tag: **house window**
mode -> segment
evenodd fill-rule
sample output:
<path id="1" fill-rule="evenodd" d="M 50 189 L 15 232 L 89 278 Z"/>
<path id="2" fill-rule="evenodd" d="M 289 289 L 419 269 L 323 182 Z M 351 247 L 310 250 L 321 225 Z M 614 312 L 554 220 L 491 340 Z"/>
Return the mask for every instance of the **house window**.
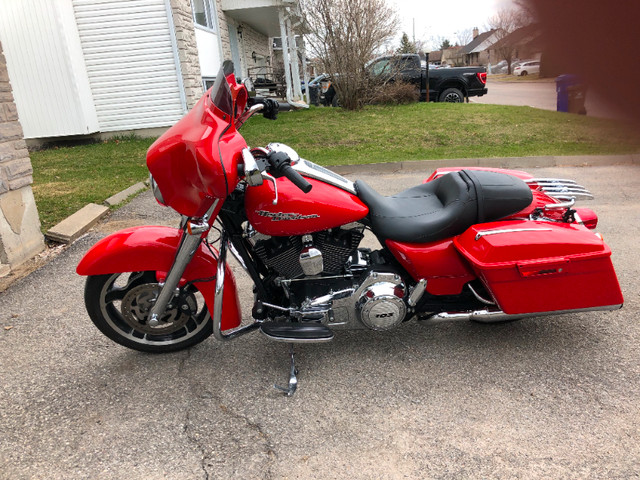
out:
<path id="1" fill-rule="evenodd" d="M 211 30 L 216 30 L 215 23 L 215 17 L 214 6 L 212 0 L 192 0 L 192 7 L 194 23 L 197 25 L 204 27 Z"/>
<path id="2" fill-rule="evenodd" d="M 215 82 L 215 77 L 204 77 L 202 78 L 203 86 L 205 92 L 207 91 L 212 87 Z"/>

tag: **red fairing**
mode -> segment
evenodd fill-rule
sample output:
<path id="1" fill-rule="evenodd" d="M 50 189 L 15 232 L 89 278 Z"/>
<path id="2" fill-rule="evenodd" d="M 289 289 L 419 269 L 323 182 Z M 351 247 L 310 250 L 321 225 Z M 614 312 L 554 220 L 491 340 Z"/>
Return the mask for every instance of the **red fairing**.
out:
<path id="1" fill-rule="evenodd" d="M 412 277 L 416 281 L 427 279 L 427 292 L 434 295 L 455 295 L 460 294 L 465 284 L 477 278 L 473 271 L 455 248 L 451 239 L 444 240 L 425 244 L 405 243 L 387 240 L 386 244 L 394 256 Z"/>
<path id="2" fill-rule="evenodd" d="M 272 236 L 281 236 L 302 235 L 340 226 L 349 223 L 360 220 L 368 214 L 368 208 L 354 195 L 342 189 L 315 179 L 307 178 L 313 189 L 308 194 L 304 194 L 292 183 L 285 177 L 277 178 L 278 194 L 278 203 L 274 206 L 275 193 L 272 183 L 266 181 L 260 186 L 247 188 L 245 199 L 245 207 L 247 215 L 249 221 L 258 232 Z"/>
<path id="3" fill-rule="evenodd" d="M 514 314 L 559 311 L 604 307 L 621 306 L 624 300 L 610 259 L 611 251 L 601 238 L 581 225 L 551 222 L 524 221 L 505 221 L 474 225 L 454 240 L 454 245 L 471 264 L 474 270 L 505 313 Z"/>
<path id="4" fill-rule="evenodd" d="M 193 109 L 156 141 L 147 151 L 147 165 L 157 184 L 161 186 L 161 193 L 166 204 L 185 216 L 202 216 L 210 206 L 214 199 L 225 199 L 238 183 L 237 165 L 241 158 L 241 150 L 246 147 L 245 141 L 232 124 L 228 114 L 223 113 L 214 106 L 207 92 L 198 102 Z"/>
<path id="5" fill-rule="evenodd" d="M 117 232 L 103 239 L 92 247 L 82 259 L 77 268 L 77 273 L 81 275 L 98 275 L 123 272 L 144 271 L 157 271 L 160 282 L 172 264 L 181 235 L 179 230 L 167 227 L 153 226 L 149 227 L 135 227 Z M 223 294 L 223 304 L 221 326 L 223 330 L 237 327 L 241 321 L 241 314 L 235 281 L 232 271 L 227 265 L 225 272 L 225 286 Z M 188 281 L 210 278 L 215 275 L 217 264 L 216 257 L 201 244 L 184 273 L 179 285 L 183 285 Z M 215 289 L 215 280 L 206 282 L 194 282 L 195 287 L 202 293 L 209 311 L 213 312 Z"/>

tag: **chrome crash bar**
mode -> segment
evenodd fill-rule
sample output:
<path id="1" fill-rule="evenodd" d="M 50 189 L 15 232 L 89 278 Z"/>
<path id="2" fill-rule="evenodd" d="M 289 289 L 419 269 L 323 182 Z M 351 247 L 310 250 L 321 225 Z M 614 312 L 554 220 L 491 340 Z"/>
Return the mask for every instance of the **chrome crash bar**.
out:
<path id="1" fill-rule="evenodd" d="M 221 326 L 225 275 L 227 251 L 229 239 L 224 229 L 221 234 L 220 245 L 220 249 L 216 273 L 216 279 L 213 314 L 213 334 L 215 338 L 221 341 L 227 341 L 259 328 L 262 322 L 257 320 L 248 325 L 239 327 L 231 330 L 226 333 L 222 333 Z"/>

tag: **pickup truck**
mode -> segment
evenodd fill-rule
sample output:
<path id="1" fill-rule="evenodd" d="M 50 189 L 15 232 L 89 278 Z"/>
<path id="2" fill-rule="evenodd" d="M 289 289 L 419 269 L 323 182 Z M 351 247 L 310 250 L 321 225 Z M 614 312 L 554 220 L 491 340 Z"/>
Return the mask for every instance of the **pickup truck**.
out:
<path id="1" fill-rule="evenodd" d="M 427 67 L 428 57 L 425 62 L 416 54 L 405 54 L 394 56 L 386 56 L 377 58 L 368 64 L 368 70 L 375 76 L 390 76 L 420 86 L 420 100 L 447 102 L 463 102 L 465 98 L 487 94 L 488 90 L 486 86 L 487 73 L 485 67 L 462 67 L 431 69 Z"/>
<path id="2" fill-rule="evenodd" d="M 420 89 L 419 101 L 448 102 L 462 102 L 472 96 L 482 96 L 488 93 L 486 85 L 487 75 L 485 67 L 463 67 L 428 69 L 428 56 L 425 62 L 418 54 L 404 54 L 400 55 L 378 57 L 367 64 L 367 70 L 372 76 L 391 81 L 398 79 L 416 85 Z M 325 101 L 327 105 L 336 104 L 335 92 L 331 86 L 325 95 Z"/>

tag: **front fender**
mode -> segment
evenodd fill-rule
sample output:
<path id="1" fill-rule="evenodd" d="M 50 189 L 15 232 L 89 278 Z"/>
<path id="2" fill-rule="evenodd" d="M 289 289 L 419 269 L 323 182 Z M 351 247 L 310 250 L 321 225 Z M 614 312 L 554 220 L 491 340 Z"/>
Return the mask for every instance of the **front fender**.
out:
<path id="1" fill-rule="evenodd" d="M 181 237 L 181 232 L 174 228 L 158 226 L 145 226 L 126 229 L 110 235 L 99 241 L 86 253 L 77 266 L 76 272 L 80 275 L 99 275 L 124 272 L 145 271 L 157 271 L 159 281 L 163 280 L 172 265 Z M 213 312 L 215 292 L 215 275 L 217 264 L 217 257 L 201 244 L 186 269 L 180 283 L 193 282 L 194 286 L 202 293 L 209 312 Z M 225 330 L 239 326 L 241 322 L 241 313 L 236 285 L 232 270 L 226 265 L 221 328 Z"/>

